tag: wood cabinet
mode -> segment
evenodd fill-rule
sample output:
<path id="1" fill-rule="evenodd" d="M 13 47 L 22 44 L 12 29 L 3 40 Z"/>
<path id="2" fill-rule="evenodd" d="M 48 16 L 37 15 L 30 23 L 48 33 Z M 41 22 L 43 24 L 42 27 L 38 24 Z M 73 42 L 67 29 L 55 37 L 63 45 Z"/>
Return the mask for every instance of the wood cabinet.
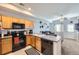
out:
<path id="1" fill-rule="evenodd" d="M 19 23 L 25 24 L 25 23 L 24 19 L 19 19 Z"/>
<path id="2" fill-rule="evenodd" d="M 2 24 L 0 23 L 0 29 L 2 28 Z M 1 17 L 0 15 L 0 22 L 1 22 L 2 22 Z"/>
<path id="3" fill-rule="evenodd" d="M 18 18 L 16 18 L 12 17 L 12 22 L 15 23 L 19 23 L 20 22 Z"/>
<path id="4" fill-rule="evenodd" d="M 18 23 L 25 24 L 25 23 L 24 19 L 14 18 L 13 16 L 12 21 L 14 23 Z"/>
<path id="5" fill-rule="evenodd" d="M 27 45 L 32 45 L 34 48 L 36 45 L 36 41 L 35 37 L 31 35 L 27 35 L 26 44 Z"/>
<path id="6" fill-rule="evenodd" d="M 0 17 L 0 22 L 1 20 L 1 15 Z"/>
<path id="7" fill-rule="evenodd" d="M 26 43 L 27 41 L 26 45 L 31 45 L 41 52 L 41 38 L 31 35 L 27 35 Z"/>
<path id="8" fill-rule="evenodd" d="M 12 37 L 8 38 L 2 38 L 0 42 L 0 50 L 1 48 L 0 53 L 0 54 L 4 54 L 8 53 L 12 51 Z"/>
<path id="9" fill-rule="evenodd" d="M 4 16 L 2 16 L 2 27 L 5 28 L 11 28 L 12 26 L 12 17 Z"/>
<path id="10" fill-rule="evenodd" d="M 31 38 L 31 45 L 34 47 L 36 47 L 36 38 L 37 37 L 33 36 Z"/>
<path id="11" fill-rule="evenodd" d="M 25 21 L 25 27 L 29 27 L 29 22 L 27 21 Z"/>
<path id="12" fill-rule="evenodd" d="M 31 38 L 32 36 L 31 35 L 27 35 L 26 38 L 26 45 L 31 45 L 31 41 L 32 43 Z"/>
<path id="13" fill-rule="evenodd" d="M 7 16 L 0 16 L 0 20 L 2 20 L 2 27 L 5 28 L 12 28 L 12 23 L 20 23 L 25 24 L 25 27 L 33 27 L 33 22 L 28 20 L 16 18 Z"/>
<path id="14" fill-rule="evenodd" d="M 26 20 L 25 23 L 25 27 L 33 27 L 34 26 L 32 21 L 30 21 Z"/>
<path id="15" fill-rule="evenodd" d="M 40 37 L 36 37 L 36 49 L 40 51 L 41 53 L 41 38 Z"/>

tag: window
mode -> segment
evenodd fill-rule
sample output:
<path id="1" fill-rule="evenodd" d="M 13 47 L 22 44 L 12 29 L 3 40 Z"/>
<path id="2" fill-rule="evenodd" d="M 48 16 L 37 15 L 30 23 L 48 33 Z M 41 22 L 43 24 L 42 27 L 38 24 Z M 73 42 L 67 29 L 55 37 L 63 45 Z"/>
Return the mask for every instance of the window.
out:
<path id="1" fill-rule="evenodd" d="M 56 32 L 61 32 L 61 24 L 56 24 L 55 27 Z"/>
<path id="2" fill-rule="evenodd" d="M 68 32 L 74 32 L 74 24 L 68 24 L 67 29 Z"/>

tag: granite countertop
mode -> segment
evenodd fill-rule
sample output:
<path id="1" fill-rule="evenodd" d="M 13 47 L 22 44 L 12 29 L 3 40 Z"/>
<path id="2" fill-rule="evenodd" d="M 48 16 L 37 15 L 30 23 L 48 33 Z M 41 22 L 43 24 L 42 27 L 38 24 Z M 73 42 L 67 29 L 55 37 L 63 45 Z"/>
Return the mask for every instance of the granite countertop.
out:
<path id="1" fill-rule="evenodd" d="M 55 41 L 56 42 L 62 39 L 61 38 L 61 37 L 57 35 L 56 37 L 54 36 L 41 34 L 32 34 L 32 35 L 42 38 L 46 40 Z"/>

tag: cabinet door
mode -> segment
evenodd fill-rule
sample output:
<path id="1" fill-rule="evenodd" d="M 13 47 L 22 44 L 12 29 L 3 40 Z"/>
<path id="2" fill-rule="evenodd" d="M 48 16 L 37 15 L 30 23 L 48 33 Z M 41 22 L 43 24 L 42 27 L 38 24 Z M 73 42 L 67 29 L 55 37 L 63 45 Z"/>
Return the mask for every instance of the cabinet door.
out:
<path id="1" fill-rule="evenodd" d="M 25 22 L 25 27 L 29 27 L 29 24 L 27 20 Z"/>
<path id="2" fill-rule="evenodd" d="M 25 24 L 24 19 L 19 19 L 19 23 Z"/>
<path id="3" fill-rule="evenodd" d="M 33 22 L 29 22 L 29 27 L 33 27 L 33 25 L 34 27 Z"/>
<path id="4" fill-rule="evenodd" d="M 32 42 L 31 43 L 32 46 L 35 47 L 36 47 L 36 37 L 34 36 L 32 36 L 31 39 Z"/>
<path id="5" fill-rule="evenodd" d="M 28 35 L 26 40 L 27 44 L 28 45 L 32 45 L 34 48 L 36 45 L 36 40 L 35 36 L 29 35 Z"/>
<path id="6" fill-rule="evenodd" d="M 7 50 L 7 52 L 11 52 L 12 50 L 12 39 L 10 38 L 6 40 L 6 47 L 8 47 Z"/>
<path id="7" fill-rule="evenodd" d="M 26 20 L 25 23 L 25 27 L 33 27 L 33 22 Z"/>
<path id="8" fill-rule="evenodd" d="M 2 28 L 2 24 L 0 24 L 0 30 Z M 2 22 L 1 17 L 0 15 L 0 22 Z"/>
<path id="9" fill-rule="evenodd" d="M 2 39 L 2 54 L 4 54 L 7 52 L 6 48 L 7 50 L 6 43 L 5 39 Z"/>
<path id="10" fill-rule="evenodd" d="M 0 22 L 1 20 L 1 15 L 0 17 Z"/>
<path id="11" fill-rule="evenodd" d="M 41 53 L 41 38 L 37 37 L 36 38 L 36 49 L 40 51 Z"/>
<path id="12" fill-rule="evenodd" d="M 20 22 L 18 18 L 16 18 L 12 17 L 12 22 L 15 23 L 19 23 Z"/>
<path id="13" fill-rule="evenodd" d="M 5 28 L 11 28 L 12 26 L 12 17 L 4 16 L 2 16 L 2 27 Z"/>
<path id="14" fill-rule="evenodd" d="M 12 39 L 8 38 L 7 39 L 3 39 L 2 42 L 2 54 L 4 54 L 12 51 Z"/>
<path id="15" fill-rule="evenodd" d="M 31 45 L 31 37 L 32 36 L 28 35 L 26 37 L 26 45 Z"/>

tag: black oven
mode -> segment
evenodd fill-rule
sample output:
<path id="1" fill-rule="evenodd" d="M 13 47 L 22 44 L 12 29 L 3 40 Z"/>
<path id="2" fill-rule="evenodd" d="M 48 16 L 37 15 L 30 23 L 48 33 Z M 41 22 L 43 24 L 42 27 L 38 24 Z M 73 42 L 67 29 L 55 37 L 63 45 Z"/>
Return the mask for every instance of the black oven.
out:
<path id="1" fill-rule="evenodd" d="M 24 31 L 13 31 L 12 34 L 12 50 L 13 52 L 25 47 L 26 45 L 26 36 L 24 35 Z M 15 30 L 19 29 L 17 30 L 21 29 L 19 30 L 24 29 L 25 29 L 25 24 L 16 23 L 12 23 L 12 29 L 17 29 Z"/>

